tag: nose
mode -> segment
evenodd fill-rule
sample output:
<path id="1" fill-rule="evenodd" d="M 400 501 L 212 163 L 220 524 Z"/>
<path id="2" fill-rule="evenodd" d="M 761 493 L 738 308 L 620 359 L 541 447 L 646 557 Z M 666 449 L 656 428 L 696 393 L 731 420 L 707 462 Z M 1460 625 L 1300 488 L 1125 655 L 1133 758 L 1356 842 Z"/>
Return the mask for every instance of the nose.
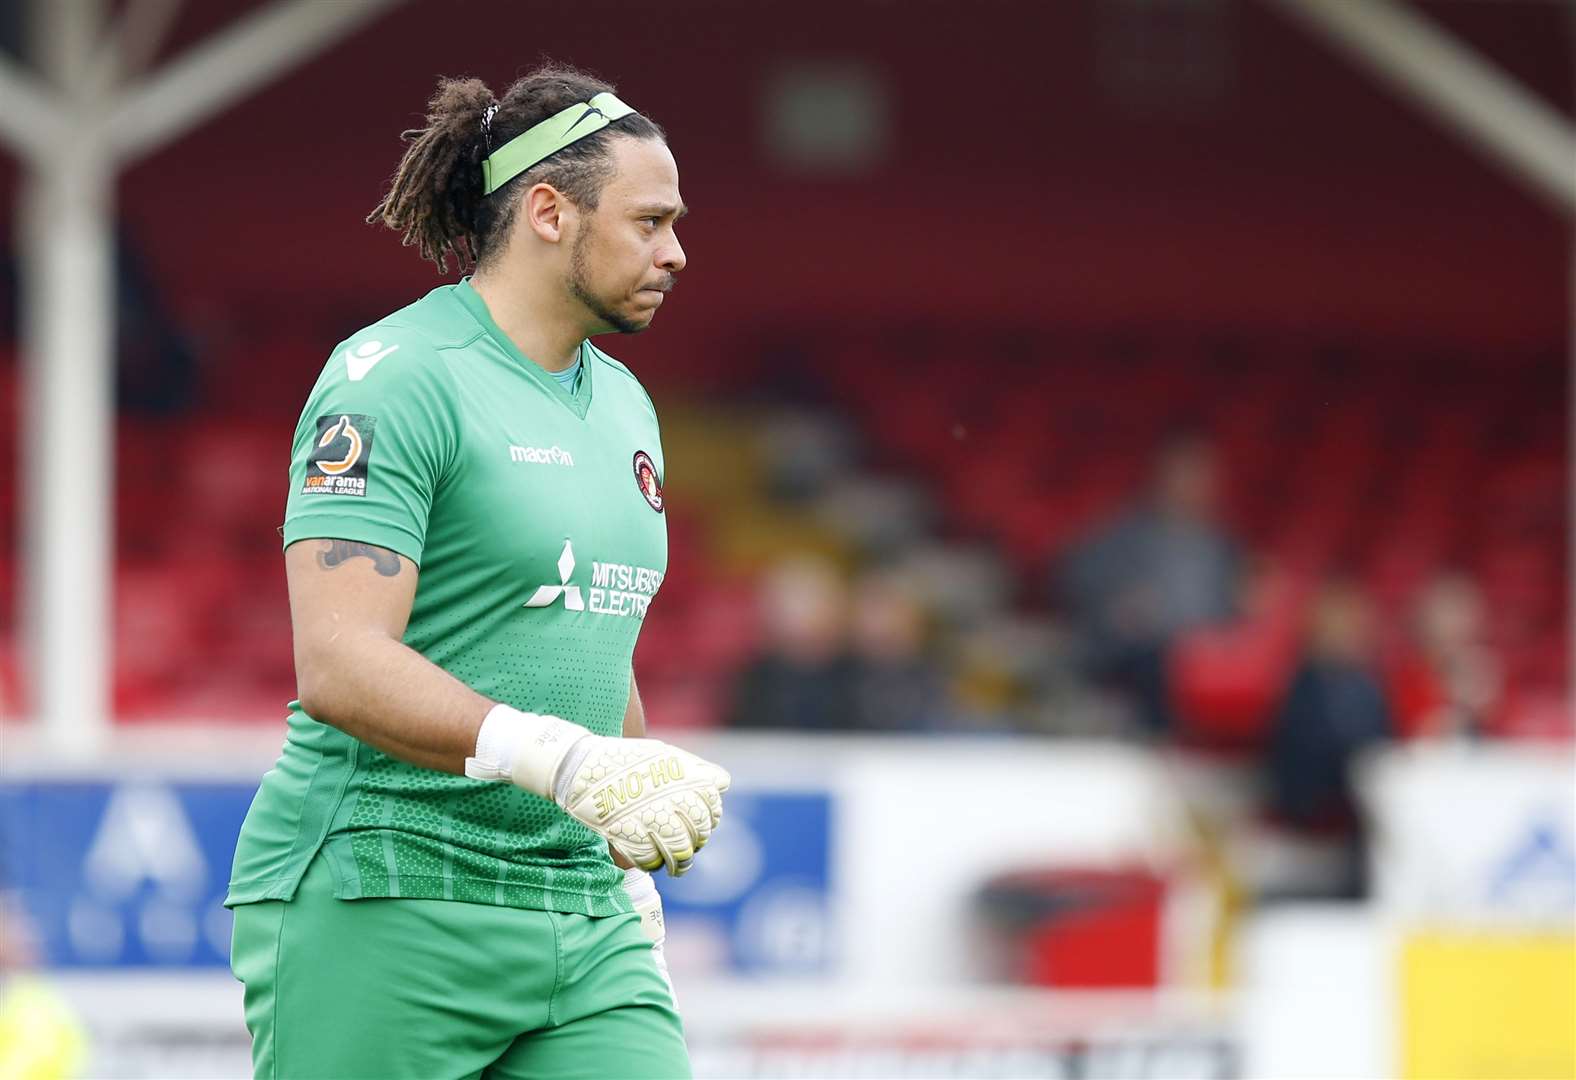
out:
<path id="1" fill-rule="evenodd" d="M 687 263 L 687 259 L 675 232 L 669 242 L 659 251 L 657 259 L 657 266 L 666 272 L 676 274 L 684 269 Z"/>

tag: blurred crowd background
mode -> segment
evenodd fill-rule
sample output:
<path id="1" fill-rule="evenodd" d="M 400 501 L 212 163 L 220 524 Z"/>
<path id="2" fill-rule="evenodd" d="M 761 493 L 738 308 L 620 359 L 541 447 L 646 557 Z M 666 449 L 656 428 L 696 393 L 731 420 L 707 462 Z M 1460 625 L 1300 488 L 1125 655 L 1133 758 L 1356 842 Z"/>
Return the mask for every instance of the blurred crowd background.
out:
<path id="1" fill-rule="evenodd" d="M 1353 789 L 1353 762 L 1384 744 L 1521 745 L 1563 755 L 1573 735 L 1570 632 L 1571 232 L 1566 212 L 1268 3 L 1199 2 L 738 4 L 701 0 L 657 8 L 588 0 L 540 21 L 501 3 L 399 4 L 359 33 L 123 173 L 118 189 L 114 706 L 118 728 L 280 724 L 294 685 L 279 535 L 291 433 L 304 397 L 336 341 L 441 281 L 386 231 L 363 225 L 438 74 L 479 74 L 497 89 L 544 54 L 595 70 L 668 129 L 692 215 L 680 227 L 691 265 L 649 334 L 599 343 L 631 365 L 651 392 L 663 423 L 671 564 L 635 657 L 653 732 L 677 740 L 718 732 L 963 736 L 1016 748 L 1092 739 L 1208 762 L 1243 793 L 1229 826 L 1278 839 L 1234 871 L 1248 900 L 1367 897 L 1366 820 Z M 19 521 L 24 463 L 14 222 L 3 219 L 0 245 L 0 716 L 23 723 L 29 710 Z M 1561 3 L 1408 3 L 1572 123 L 1572 19 Z M 221 0 L 185 6 L 153 59 L 176 54 L 258 5 Z M 22 52 L 21 6 L 0 6 L 0 44 Z M 0 203 L 14 204 L 22 175 L 14 158 L 0 155 Z"/>

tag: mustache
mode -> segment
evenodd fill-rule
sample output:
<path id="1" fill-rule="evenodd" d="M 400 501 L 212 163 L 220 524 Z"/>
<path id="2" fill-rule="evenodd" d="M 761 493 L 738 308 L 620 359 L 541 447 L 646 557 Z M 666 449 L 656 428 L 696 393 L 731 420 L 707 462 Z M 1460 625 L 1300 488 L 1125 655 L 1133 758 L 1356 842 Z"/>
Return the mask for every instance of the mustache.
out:
<path id="1" fill-rule="evenodd" d="M 660 291 L 666 294 L 672 291 L 676 284 L 677 279 L 675 274 L 668 273 L 656 284 L 649 285 L 641 287 L 644 289 L 652 289 Z"/>

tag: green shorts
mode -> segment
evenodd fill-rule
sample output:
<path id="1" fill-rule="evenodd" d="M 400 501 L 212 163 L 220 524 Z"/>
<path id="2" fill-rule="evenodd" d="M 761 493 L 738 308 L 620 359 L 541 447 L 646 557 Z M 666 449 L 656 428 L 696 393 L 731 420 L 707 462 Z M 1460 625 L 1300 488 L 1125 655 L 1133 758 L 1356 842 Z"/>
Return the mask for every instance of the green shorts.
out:
<path id="1" fill-rule="evenodd" d="M 231 960 L 233 973 L 244 985 L 245 1019 L 252 1037 L 254 1076 L 290 1080 L 301 1077 L 433 1080 L 541 1078 L 688 1078 L 691 1073 L 680 1017 L 635 913 L 599 918 L 464 902 L 421 899 L 335 899 L 329 863 L 314 858 L 292 901 L 263 901 L 236 906 Z"/>

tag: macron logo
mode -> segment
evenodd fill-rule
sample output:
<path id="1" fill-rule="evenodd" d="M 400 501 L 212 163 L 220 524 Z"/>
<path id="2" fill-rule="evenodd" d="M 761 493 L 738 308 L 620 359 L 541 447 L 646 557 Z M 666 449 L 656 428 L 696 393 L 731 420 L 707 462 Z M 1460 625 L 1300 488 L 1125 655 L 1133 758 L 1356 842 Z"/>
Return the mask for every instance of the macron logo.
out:
<path id="1" fill-rule="evenodd" d="M 398 349 L 398 345 L 383 346 L 380 341 L 373 340 L 362 343 L 353 350 L 347 348 L 344 354 L 349 381 L 361 381 L 377 363 Z"/>
<path id="2" fill-rule="evenodd" d="M 510 461 L 518 463 L 552 464 L 572 467 L 574 462 L 571 454 L 556 445 L 549 448 L 527 447 L 509 444 Z"/>

